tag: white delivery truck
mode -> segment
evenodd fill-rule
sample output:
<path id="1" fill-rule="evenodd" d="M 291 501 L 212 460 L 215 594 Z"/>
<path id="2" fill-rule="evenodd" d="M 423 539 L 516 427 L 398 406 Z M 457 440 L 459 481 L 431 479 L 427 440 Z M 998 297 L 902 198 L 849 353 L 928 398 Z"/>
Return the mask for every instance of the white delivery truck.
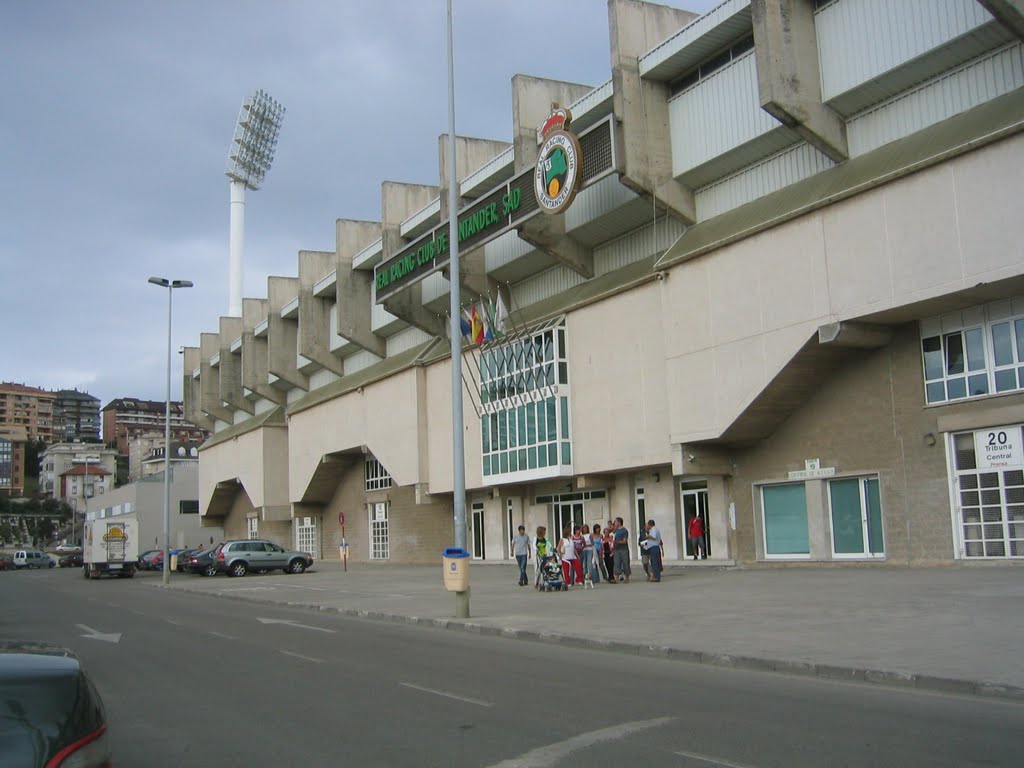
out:
<path id="1" fill-rule="evenodd" d="M 138 552 L 138 522 L 135 514 L 126 514 L 113 517 L 93 520 L 86 523 L 83 547 L 83 569 L 86 578 L 97 578 L 103 575 L 115 575 L 121 577 L 133 577 L 137 566 Z"/>

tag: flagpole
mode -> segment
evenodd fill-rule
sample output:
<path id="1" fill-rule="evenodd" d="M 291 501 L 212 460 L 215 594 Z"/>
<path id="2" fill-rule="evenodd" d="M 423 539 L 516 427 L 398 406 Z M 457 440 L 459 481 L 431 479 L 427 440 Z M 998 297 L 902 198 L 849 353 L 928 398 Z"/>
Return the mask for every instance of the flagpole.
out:
<path id="1" fill-rule="evenodd" d="M 457 197 L 458 185 L 456 157 L 454 63 L 453 44 L 452 0 L 447 0 L 448 111 L 448 201 L 450 268 L 450 335 L 452 387 L 453 487 L 453 495 L 455 547 L 467 549 L 465 482 L 465 463 L 462 388 L 462 337 L 459 311 L 461 307 L 457 212 Z M 468 618 L 470 614 L 469 591 L 456 592 L 456 618 Z"/>

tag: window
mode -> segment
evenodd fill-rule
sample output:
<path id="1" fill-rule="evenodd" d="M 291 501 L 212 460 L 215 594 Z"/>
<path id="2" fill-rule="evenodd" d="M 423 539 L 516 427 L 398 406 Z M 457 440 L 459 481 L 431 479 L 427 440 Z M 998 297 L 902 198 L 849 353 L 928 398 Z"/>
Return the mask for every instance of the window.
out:
<path id="1" fill-rule="evenodd" d="M 718 70 L 723 68 L 754 48 L 754 37 L 750 35 L 738 41 L 733 45 L 708 59 L 670 84 L 671 95 L 675 95 L 696 84 Z"/>
<path id="2" fill-rule="evenodd" d="M 1021 446 L 1022 431 L 1020 424 L 957 434 L 952 436 L 952 459 L 954 466 L 953 488 L 960 556 L 966 558 L 1024 558 L 1024 457 Z"/>
<path id="3" fill-rule="evenodd" d="M 828 486 L 833 555 L 838 558 L 859 558 L 880 557 L 884 555 L 884 547 L 878 477 L 846 478 L 829 481 Z"/>
<path id="4" fill-rule="evenodd" d="M 368 457 L 365 462 L 365 469 L 364 474 L 365 484 L 364 486 L 366 491 L 379 490 L 392 487 L 392 478 L 382 464 L 376 458 Z"/>
<path id="5" fill-rule="evenodd" d="M 562 318 L 544 324 L 512 340 L 482 348 L 479 361 L 479 393 L 482 406 L 481 423 L 482 475 L 521 479 L 541 478 L 561 474 L 563 468 L 570 471 L 572 462 L 566 334 Z"/>
<path id="6" fill-rule="evenodd" d="M 806 558 L 810 556 L 807 517 L 805 484 L 797 483 L 762 486 L 761 491 L 765 557 L 770 558 Z"/>
<path id="7" fill-rule="evenodd" d="M 384 560 L 389 559 L 389 539 L 388 502 L 368 504 L 370 531 L 370 559 L 375 560 Z"/>
<path id="8" fill-rule="evenodd" d="M 935 404 L 1005 392 L 1024 390 L 1024 298 L 1001 301 L 921 321 L 922 362 L 924 373 L 926 403 Z"/>
<path id="9" fill-rule="evenodd" d="M 249 517 L 247 520 L 247 538 L 252 539 L 256 539 L 259 537 L 258 526 L 258 518 L 254 517 Z"/>
<path id="10" fill-rule="evenodd" d="M 180 500 L 179 505 L 179 514 L 199 514 L 199 504 L 198 500 Z"/>

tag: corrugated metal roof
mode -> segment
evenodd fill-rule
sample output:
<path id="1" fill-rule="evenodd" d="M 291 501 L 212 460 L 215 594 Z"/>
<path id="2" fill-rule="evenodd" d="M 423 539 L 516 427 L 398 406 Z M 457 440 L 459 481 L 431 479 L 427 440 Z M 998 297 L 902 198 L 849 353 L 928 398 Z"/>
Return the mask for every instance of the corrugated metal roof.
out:
<path id="1" fill-rule="evenodd" d="M 656 268 L 665 268 L 753 235 L 787 221 L 965 153 L 1024 130 L 1024 89 L 1019 89 L 856 158 L 716 217 L 690 227 L 657 263 Z"/>

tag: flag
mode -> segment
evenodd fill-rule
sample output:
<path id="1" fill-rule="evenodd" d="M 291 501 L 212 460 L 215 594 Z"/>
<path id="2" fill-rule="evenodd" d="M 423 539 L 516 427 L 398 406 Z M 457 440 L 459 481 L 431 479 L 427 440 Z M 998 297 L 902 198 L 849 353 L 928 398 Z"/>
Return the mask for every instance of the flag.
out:
<path id="1" fill-rule="evenodd" d="M 480 315 L 483 326 L 483 336 L 485 341 L 493 341 L 495 337 L 493 331 L 493 313 L 491 307 L 490 299 L 486 299 L 480 301 Z"/>
<path id="2" fill-rule="evenodd" d="M 463 337 L 470 338 L 472 327 L 471 320 L 464 309 L 461 311 L 460 322 L 460 328 Z"/>
<path id="3" fill-rule="evenodd" d="M 494 317 L 494 329 L 497 335 L 505 335 L 508 324 L 509 314 L 500 290 L 497 292 L 497 298 Z"/>
<path id="4" fill-rule="evenodd" d="M 470 340 L 474 343 L 482 343 L 484 339 L 484 330 L 482 321 L 475 304 L 471 307 L 471 323 Z"/>

